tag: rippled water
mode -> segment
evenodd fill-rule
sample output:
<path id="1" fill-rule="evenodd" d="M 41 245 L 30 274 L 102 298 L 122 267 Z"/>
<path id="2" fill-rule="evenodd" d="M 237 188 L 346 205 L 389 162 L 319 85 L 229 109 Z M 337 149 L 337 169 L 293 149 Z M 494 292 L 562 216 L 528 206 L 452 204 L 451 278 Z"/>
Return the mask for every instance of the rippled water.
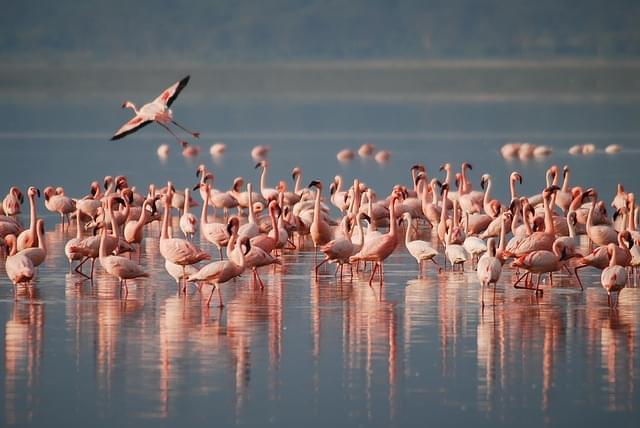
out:
<path id="1" fill-rule="evenodd" d="M 547 283 L 542 298 L 511 287 L 515 274 L 506 267 L 496 290 L 495 305 L 480 306 L 480 286 L 470 265 L 465 273 L 439 273 L 430 266 L 422 278 L 402 244 L 385 265 L 385 286 L 368 287 L 368 271 L 340 281 L 329 267 L 316 281 L 311 271 L 315 259 L 311 248 L 285 252 L 280 267 L 264 269 L 265 290 L 252 286 L 250 274 L 222 286 L 226 308 L 205 307 L 208 288 L 201 294 L 194 288 L 180 297 L 158 251 L 158 224 L 148 228 L 140 260 L 152 278 L 133 282 L 125 299 L 115 281 L 99 269 L 93 285 L 69 273 L 62 247 L 76 230 L 62 230 L 57 217 L 46 212 L 40 200 L 39 212 L 46 218 L 49 255 L 40 269 L 33 299 L 22 289 L 17 302 L 0 262 L 0 343 L 4 361 L 0 382 L 4 398 L 0 416 L 3 425 L 68 426 L 175 426 L 179 424 L 352 426 L 457 425 L 492 426 L 638 425 L 640 294 L 634 282 L 622 292 L 618 310 L 610 310 L 596 270 L 583 270 L 584 293 L 566 274 L 556 275 L 553 289 Z M 484 171 L 496 177 L 496 197 L 507 198 L 505 179 L 514 168 L 524 174 L 523 194 L 538 192 L 544 182 L 544 170 L 553 163 L 570 165 L 574 185 L 597 186 L 608 202 L 620 180 L 632 191 L 638 184 L 635 168 L 639 160 L 637 106 L 631 102 L 585 103 L 545 102 L 388 104 L 319 101 L 311 103 L 239 102 L 228 107 L 235 113 L 226 121 L 212 113 L 225 110 L 224 104 L 183 104 L 184 123 L 198 128 L 209 113 L 213 122 L 203 126 L 203 154 L 196 160 L 183 159 L 175 145 L 168 160 L 158 160 L 154 149 L 168 138 L 150 128 L 119 143 L 107 143 L 106 138 L 126 115 L 115 115 L 111 106 L 79 108 L 75 103 L 1 104 L 0 109 L 16 120 L 5 123 L 0 141 L 4 166 L 0 171 L 2 190 L 12 185 L 63 185 L 71 196 L 86 195 L 90 181 L 124 172 L 138 188 L 172 179 L 178 188 L 195 185 L 195 166 L 204 162 L 216 174 L 216 187 L 227 188 L 238 174 L 257 184 L 259 176 L 248 154 L 251 146 L 263 142 L 272 146 L 270 184 L 289 179 L 292 167 L 301 165 L 306 179 L 330 180 L 337 172 L 349 180 L 359 176 L 383 194 L 396 183 L 410 184 L 409 167 L 420 160 L 433 176 L 442 162 L 472 161 L 475 186 Z M 498 154 L 499 145 L 514 138 L 552 145 L 557 150 L 550 158 L 526 163 L 503 161 Z M 355 148 L 364 141 L 392 151 L 392 160 L 384 166 L 358 159 L 347 165 L 338 164 L 334 155 L 343 147 Z M 588 142 L 624 144 L 625 153 L 612 157 L 600 152 L 580 159 L 565 154 L 569 145 Z M 222 159 L 212 159 L 207 152 L 209 144 L 220 138 L 230 147 Z M 98 122 L 103 112 L 109 126 L 82 125 L 78 133 L 70 118 Z M 45 113 L 33 126 L 26 126 L 28 113 Z M 426 228 L 419 235 L 435 242 Z M 215 249 L 203 242 L 202 247 L 215 254 Z"/>

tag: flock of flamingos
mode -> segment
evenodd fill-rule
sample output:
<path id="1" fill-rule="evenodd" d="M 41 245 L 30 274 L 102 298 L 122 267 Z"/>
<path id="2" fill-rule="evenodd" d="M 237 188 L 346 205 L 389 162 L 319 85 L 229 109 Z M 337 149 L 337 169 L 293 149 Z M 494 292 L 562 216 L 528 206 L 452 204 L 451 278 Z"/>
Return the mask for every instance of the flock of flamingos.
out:
<path id="1" fill-rule="evenodd" d="M 316 259 L 315 276 L 326 263 L 334 264 L 342 282 L 346 264 L 349 276 L 363 274 L 369 264 L 369 286 L 377 278 L 383 287 L 385 260 L 401 247 L 404 233 L 404 247 L 415 258 L 419 276 L 430 263 L 439 271 L 465 271 L 465 263 L 471 263 L 481 284 L 483 307 L 485 288 L 493 287 L 493 297 L 505 263 L 509 263 L 516 275 L 513 286 L 542 296 L 541 279 L 547 273 L 552 287 L 554 273 L 565 271 L 582 290 L 578 269 L 589 266 L 602 270 L 601 283 L 607 293 L 610 306 L 616 306 L 628 278 L 628 270 L 640 265 L 640 233 L 636 229 L 637 209 L 634 196 L 620 186 L 611 204 L 613 215 L 611 219 L 595 188 L 570 187 L 570 169 L 553 166 L 546 171 L 546 186 L 539 194 L 519 197 L 516 186 L 524 180 L 517 171 L 509 174 L 510 201 L 492 199 L 493 178 L 485 173 L 481 179 L 482 192 L 474 188 L 466 172 L 473 167 L 465 161 L 457 173 L 448 162 L 439 168 L 445 175 L 442 181 L 428 176 L 425 166 L 413 165 L 410 185 L 395 184 L 389 193 L 382 189 L 378 192 L 356 178 L 348 187 L 338 175 L 330 185 L 328 199 L 323 182 L 314 180 L 306 187 L 302 185 L 302 169 L 293 168 L 294 189 L 289 191 L 284 180 L 275 187 L 268 187 L 268 161 L 264 158 L 255 166 L 262 169 L 258 190 L 239 176 L 229 191 L 213 188 L 214 174 L 201 164 L 197 169 L 198 185 L 178 192 L 170 181 L 163 186 L 150 185 L 146 194 L 139 193 L 124 176 L 105 177 L 103 187 L 94 180 L 88 195 L 75 198 L 67 196 L 63 188 L 26 189 L 30 210 L 28 229 L 20 221 L 24 197 L 22 190 L 12 186 L 2 202 L 0 236 L 8 276 L 18 297 L 17 286 L 25 286 L 31 297 L 38 266 L 46 259 L 44 219 L 38 218 L 37 198 L 43 196 L 46 209 L 59 214 L 69 233 L 72 229 L 70 218 L 75 218 L 75 235 L 65 244 L 65 254 L 73 271 L 93 281 L 96 259 L 103 270 L 118 279 L 126 297 L 127 281 L 150 276 L 140 264 L 141 243 L 154 221 L 161 222 L 159 245 L 167 273 L 175 279 L 179 292 L 185 292 L 188 283 L 209 287 L 208 306 L 217 288 L 220 308 L 223 304 L 221 286 L 251 269 L 254 286 L 265 287 L 258 269 L 279 263 L 282 252 L 303 250 L 312 244 Z M 188 75 L 139 109 L 128 100 L 122 107 L 132 109 L 136 115 L 117 131 L 111 140 L 122 138 L 155 121 L 184 145 L 188 146 L 168 127 L 173 124 L 196 138 L 200 136 L 174 121 L 170 106 L 190 80 Z M 201 250 L 193 241 L 197 233 L 219 249 L 214 255 Z M 587 235 L 592 252 L 580 254 L 579 235 Z M 192 191 L 202 199 L 200 218 L 189 212 L 196 204 Z M 175 209 L 179 214 L 180 238 L 173 217 Z M 413 239 L 429 230 L 432 240 Z M 251 155 L 266 157 L 265 150 Z M 207 212 L 213 207 L 213 219 Z"/>
<path id="2" fill-rule="evenodd" d="M 258 271 L 261 267 L 278 264 L 281 253 L 313 247 L 316 257 L 315 276 L 325 263 L 335 263 L 340 277 L 364 274 L 369 261 L 369 286 L 377 279 L 383 287 L 385 260 L 403 245 L 416 262 L 419 276 L 429 263 L 441 274 L 465 270 L 465 263 L 473 265 L 484 294 L 484 288 L 496 287 L 505 263 L 516 269 L 515 287 L 542 295 L 541 278 L 547 273 L 553 287 L 553 274 L 564 270 L 581 290 L 579 269 L 589 266 L 602 270 L 601 283 L 609 297 L 609 305 L 618 305 L 611 293 L 619 294 L 628 280 L 627 270 L 640 264 L 635 197 L 620 186 L 612 203 L 614 215 L 611 219 L 595 188 L 569 187 L 570 169 L 553 166 L 546 171 L 547 186 L 538 194 L 525 197 L 518 195 L 517 186 L 523 179 L 517 171 L 510 174 L 511 201 L 492 199 L 492 176 L 483 174 L 480 191 L 474 189 L 466 174 L 473 167 L 465 161 L 457 174 L 449 163 L 440 166 L 445 175 L 443 181 L 429 177 L 422 164 L 411 167 L 412 186 L 398 184 L 382 196 L 356 178 L 348 188 L 337 175 L 325 195 L 323 182 L 314 180 L 304 188 L 301 168 L 293 168 L 294 189 L 288 190 L 283 180 L 275 187 L 268 187 L 268 160 L 263 160 L 255 166 L 262 169 L 259 189 L 237 177 L 230 191 L 212 188 L 214 176 L 203 164 L 196 171 L 199 181 L 193 189 L 176 190 L 170 181 L 163 188 L 150 184 L 147 194 L 138 193 L 125 176 L 105 177 L 103 185 L 93 181 L 88 195 L 74 199 L 66 195 L 63 188 L 46 187 L 43 191 L 30 186 L 26 191 L 30 214 L 27 229 L 19 222 L 25 197 L 20 189 L 12 186 L 3 200 L 0 233 L 3 242 L 7 275 L 16 288 L 23 285 L 30 291 L 36 279 L 37 268 L 47 256 L 44 220 L 38 217 L 38 197 L 43 197 L 46 210 L 60 214 L 62 224 L 73 237 L 65 244 L 65 254 L 76 273 L 92 281 L 96 259 L 103 270 L 117 278 L 126 294 L 128 281 L 149 275 L 139 263 L 141 244 L 152 222 L 161 221 L 159 247 L 167 273 L 177 281 L 179 292 L 185 292 L 188 283 L 210 287 L 207 305 L 217 288 L 221 308 L 224 301 L 219 287 L 251 269 L 254 286 L 265 287 Z M 218 248 L 215 255 L 203 251 L 193 242 L 197 233 Z M 579 235 L 587 235 L 593 250 L 587 254 L 579 254 Z M 203 202 L 199 218 L 190 212 L 198 195 Z M 414 235 L 428 232 L 438 241 L 413 239 Z M 179 232 L 174 229 L 174 211 L 179 211 Z"/>

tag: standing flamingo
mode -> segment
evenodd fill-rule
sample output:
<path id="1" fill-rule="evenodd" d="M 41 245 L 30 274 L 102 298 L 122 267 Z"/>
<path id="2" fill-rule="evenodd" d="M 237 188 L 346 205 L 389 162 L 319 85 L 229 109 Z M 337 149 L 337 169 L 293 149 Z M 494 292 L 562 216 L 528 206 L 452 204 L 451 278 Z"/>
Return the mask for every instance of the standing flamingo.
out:
<path id="1" fill-rule="evenodd" d="M 198 227 L 198 220 L 194 215 L 189 212 L 189 190 L 187 187 L 185 190 L 185 198 L 183 212 L 182 216 L 180 218 L 179 225 L 181 230 L 187 239 L 193 239 Z"/>
<path id="2" fill-rule="evenodd" d="M 627 281 L 627 273 L 625 268 L 616 264 L 616 253 L 618 250 L 618 246 L 612 243 L 607 246 L 608 254 L 610 258 L 609 266 L 602 271 L 601 278 L 602 287 L 607 291 L 608 297 L 608 304 L 612 306 L 611 292 L 617 292 L 617 297 L 613 307 L 617 307 L 619 302 L 619 297 L 620 291 L 624 288 Z"/>
<path id="3" fill-rule="evenodd" d="M 244 245 L 246 251 L 240 251 L 240 258 L 239 263 L 229 260 L 218 261 L 207 264 L 196 273 L 188 277 L 188 281 L 193 282 L 203 282 L 213 285 L 211 292 L 207 301 L 207 305 L 209 305 L 213 295 L 214 290 L 218 287 L 219 305 L 220 308 L 224 307 L 222 296 L 220 289 L 220 284 L 224 283 L 241 275 L 245 267 L 245 255 L 250 251 L 251 247 L 249 240 L 245 239 L 240 243 L 240 248 Z"/>
<path id="4" fill-rule="evenodd" d="M 14 216 L 20 214 L 21 210 L 21 205 L 24 200 L 22 193 L 18 187 L 12 186 L 2 202 L 2 207 L 6 216 Z"/>
<path id="5" fill-rule="evenodd" d="M 106 227 L 103 227 L 101 233 L 99 252 L 99 260 L 102 267 L 106 272 L 118 278 L 120 286 L 124 286 L 125 290 L 125 297 L 128 293 L 127 280 L 142 277 L 149 277 L 148 273 L 142 270 L 142 268 L 136 263 L 127 258 L 120 256 L 108 255 L 106 242 L 107 232 Z"/>
<path id="6" fill-rule="evenodd" d="M 488 287 L 492 283 L 494 287 L 493 296 L 494 305 L 495 303 L 495 296 L 496 286 L 501 274 L 502 267 L 502 263 L 496 256 L 496 246 L 494 238 L 489 238 L 487 242 L 487 251 L 479 260 L 477 264 L 477 276 L 482 286 L 482 298 L 481 296 L 482 307 L 484 307 L 484 293 L 485 287 Z"/>
<path id="7" fill-rule="evenodd" d="M 438 252 L 426 242 L 422 240 L 411 240 L 410 236 L 411 230 L 411 224 L 412 218 L 410 212 L 403 213 L 403 218 L 407 224 L 407 227 L 405 235 L 405 245 L 409 253 L 415 258 L 418 265 L 419 272 L 419 276 L 422 276 L 423 266 L 423 262 L 428 261 L 432 261 L 437 267 L 438 263 L 434 260 L 438 253 Z"/>
<path id="8" fill-rule="evenodd" d="M 24 254 L 17 251 L 17 242 L 15 236 L 10 234 L 5 237 L 5 241 L 9 248 L 8 255 L 5 262 L 5 269 L 9 278 L 14 286 L 14 295 L 17 299 L 17 284 L 29 284 L 35 276 L 35 269 L 31 260 Z"/>
<path id="9" fill-rule="evenodd" d="M 19 251 L 26 248 L 38 246 L 36 227 L 37 218 L 36 203 L 35 198 L 40 196 L 40 190 L 32 186 L 28 188 L 27 194 L 30 204 L 30 227 L 19 234 L 17 238 L 17 250 Z"/>
<path id="10" fill-rule="evenodd" d="M 180 265 L 183 269 L 183 278 L 186 278 L 185 267 L 211 258 L 210 255 L 203 251 L 187 240 L 176 238 L 170 238 L 168 230 L 169 224 L 169 217 L 171 209 L 171 205 L 173 194 L 172 189 L 172 185 L 169 181 L 168 186 L 168 190 L 164 200 L 165 208 L 161 231 L 159 248 L 162 256 L 173 263 Z"/>
<path id="11" fill-rule="evenodd" d="M 384 262 L 393 252 L 397 246 L 398 238 L 395 210 L 395 206 L 397 201 L 397 196 L 395 195 L 391 198 L 389 213 L 389 232 L 371 240 L 365 242 L 361 250 L 356 254 L 350 257 L 350 262 L 367 261 L 374 262 L 374 266 L 369 281 L 370 287 L 376 272 L 380 268 L 380 285 L 382 285 L 384 280 Z"/>
<path id="12" fill-rule="evenodd" d="M 186 86 L 191 76 L 186 76 L 181 80 L 163 91 L 162 94 L 151 102 L 144 105 L 138 110 L 132 102 L 126 101 L 122 104 L 122 108 L 130 108 L 135 112 L 135 116 L 121 127 L 111 138 L 112 141 L 120 139 L 132 133 L 153 122 L 157 123 L 164 128 L 180 142 L 181 141 L 175 133 L 167 126 L 172 123 L 190 134 L 195 138 L 199 138 L 199 133 L 190 131 L 175 121 L 170 107 L 180 93 Z"/>

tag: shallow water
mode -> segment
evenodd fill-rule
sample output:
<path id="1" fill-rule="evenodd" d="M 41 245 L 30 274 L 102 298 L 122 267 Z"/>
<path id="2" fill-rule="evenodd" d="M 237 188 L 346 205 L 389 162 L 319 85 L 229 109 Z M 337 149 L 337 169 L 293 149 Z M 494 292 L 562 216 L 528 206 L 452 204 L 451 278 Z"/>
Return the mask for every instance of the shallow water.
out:
<path id="1" fill-rule="evenodd" d="M 418 424 L 496 426 L 564 426 L 568 424 L 630 426 L 638 425 L 640 294 L 633 283 L 622 292 L 618 310 L 610 310 L 596 270 L 583 270 L 584 293 L 566 274 L 555 275 L 553 288 L 545 283 L 543 297 L 512 288 L 513 272 L 506 267 L 496 290 L 487 290 L 485 310 L 480 305 L 481 288 L 470 265 L 465 273 L 438 273 L 431 264 L 420 278 L 415 263 L 401 244 L 385 265 L 385 286 L 367 286 L 368 272 L 338 280 L 330 267 L 316 280 L 311 272 L 315 256 L 310 248 L 284 252 L 281 268 L 263 270 L 265 290 L 252 286 L 250 274 L 222 287 L 225 309 L 204 306 L 209 288 L 180 297 L 157 249 L 158 225 L 148 228 L 140 260 L 152 278 L 131 283 L 127 297 L 121 296 L 116 281 L 99 271 L 93 285 L 69 273 L 63 244 L 75 234 L 75 228 L 62 230 L 57 217 L 47 212 L 40 200 L 39 211 L 46 219 L 49 256 L 39 272 L 33 299 L 22 289 L 16 302 L 1 262 L 0 341 L 5 366 L 0 371 L 0 388 L 5 398 L 0 413 L 4 425 L 139 426 L 214 423 L 223 425 L 400 426 Z M 572 184 L 597 187 L 607 203 L 620 180 L 632 191 L 637 185 L 638 106 L 631 102 L 415 102 L 408 105 L 378 101 L 276 101 L 194 102 L 174 105 L 186 124 L 203 130 L 203 153 L 195 160 L 184 159 L 175 144 L 167 161 L 156 158 L 156 146 L 171 140 L 151 127 L 116 144 L 104 141 L 127 115 L 105 102 L 116 96 L 94 96 L 86 104 L 65 100 L 59 104 L 5 101 L 0 110 L 11 114 L 0 130 L 4 169 L 0 169 L 1 187 L 62 185 L 71 196 L 85 195 L 90 181 L 125 173 L 138 188 L 170 179 L 180 188 L 194 186 L 196 165 L 204 163 L 215 172 L 217 188 L 227 188 L 238 174 L 257 184 L 259 176 L 248 153 L 255 143 L 272 146 L 270 184 L 289 179 L 293 166 L 303 167 L 305 184 L 312 179 L 330 180 L 337 173 L 349 181 L 358 176 L 384 194 L 396 183 L 410 184 L 409 166 L 422 161 L 433 176 L 442 162 L 472 161 L 474 186 L 484 171 L 496 177 L 496 197 L 507 198 L 506 176 L 515 168 L 524 174 L 523 195 L 538 192 L 544 184 L 544 170 L 553 163 L 572 167 Z M 543 160 L 505 162 L 498 154 L 499 146 L 510 139 L 552 145 L 555 154 Z M 356 148 L 366 141 L 393 152 L 387 165 L 359 159 L 343 166 L 334 159 L 339 148 Z M 565 150 L 573 144 L 595 142 L 601 151 L 588 157 L 570 157 Z M 223 140 L 229 147 L 223 158 L 211 159 L 207 149 L 214 140 Z M 601 148 L 613 142 L 626 146 L 623 155 L 605 156 Z M 431 240 L 430 232 L 422 229 L 421 238 Z M 215 249 L 205 242 L 202 246 L 215 255 Z M 42 118 L 29 126 L 28 116 Z"/>

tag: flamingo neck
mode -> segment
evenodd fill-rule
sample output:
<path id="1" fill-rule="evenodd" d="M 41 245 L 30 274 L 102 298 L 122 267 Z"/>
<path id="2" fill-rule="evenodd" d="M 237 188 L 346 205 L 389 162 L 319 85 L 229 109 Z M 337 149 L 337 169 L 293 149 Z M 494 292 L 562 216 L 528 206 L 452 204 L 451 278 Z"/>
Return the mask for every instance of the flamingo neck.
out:
<path id="1" fill-rule="evenodd" d="M 551 210 L 549 203 L 549 202 L 545 196 L 543 194 L 543 203 L 545 218 L 544 216 L 545 226 L 545 232 L 547 233 L 555 236 L 555 231 Z"/>
<path id="2" fill-rule="evenodd" d="M 567 216 L 567 224 L 569 232 L 569 237 L 573 239 L 576 237 L 575 228 L 572 221 L 569 218 L 569 216 Z"/>
<path id="3" fill-rule="evenodd" d="M 148 201 L 150 200 L 145 200 L 142 206 L 142 210 L 139 218 L 136 224 L 136 232 L 140 231 L 143 228 L 146 223 L 148 219 L 148 214 L 147 207 L 152 203 Z"/>
<path id="4" fill-rule="evenodd" d="M 405 236 L 405 246 L 407 246 L 408 247 L 410 242 L 411 242 L 410 238 L 411 222 L 411 217 L 412 216 L 408 215 L 408 222 L 406 231 Z"/>
<path id="5" fill-rule="evenodd" d="M 76 226 L 77 230 L 76 235 L 76 239 L 79 240 L 82 238 L 81 229 L 80 214 L 80 210 L 78 209 L 76 209 Z"/>
<path id="6" fill-rule="evenodd" d="M 263 169 L 261 175 L 260 183 L 261 193 L 264 193 L 264 190 L 266 187 L 267 167 L 268 168 L 265 164 L 263 167 Z"/>
<path id="7" fill-rule="evenodd" d="M 570 171 L 568 168 L 565 173 L 564 172 L 562 190 L 563 192 L 567 192 L 569 191 L 569 187 Z"/>
<path id="8" fill-rule="evenodd" d="M 501 253 L 502 252 L 506 249 L 506 219 L 503 219 L 501 224 L 500 235 L 499 245 L 498 247 Z M 495 252 L 494 255 L 495 257 Z"/>
<path id="9" fill-rule="evenodd" d="M 483 202 L 485 205 L 489 203 L 490 199 L 490 194 L 492 183 L 491 179 L 489 178 L 487 181 L 487 185 L 485 191 L 484 198 Z"/>
<path id="10" fill-rule="evenodd" d="M 187 214 L 189 211 L 189 190 L 187 187 L 185 190 L 185 198 L 183 208 L 183 214 Z"/>
<path id="11" fill-rule="evenodd" d="M 256 223 L 256 219 L 254 210 L 253 205 L 253 195 L 252 188 L 251 184 L 248 184 L 247 189 L 248 193 L 249 207 L 249 214 L 248 219 L 249 223 L 257 224 Z"/>
<path id="12" fill-rule="evenodd" d="M 515 178 L 511 178 L 510 181 L 510 187 L 511 199 L 512 201 L 517 198 L 516 187 L 516 180 Z"/>
<path id="13" fill-rule="evenodd" d="M 391 201 L 390 207 L 389 210 L 389 218 L 390 222 L 389 231 L 389 236 L 395 237 L 397 234 L 397 229 L 395 212 L 396 198 L 394 197 Z"/>
<path id="14" fill-rule="evenodd" d="M 298 195 L 300 195 L 302 188 L 301 184 L 302 174 L 300 173 L 299 172 L 296 176 L 294 187 L 294 193 Z"/>
<path id="15" fill-rule="evenodd" d="M 137 108 L 133 102 L 129 101 L 128 101 L 126 102 L 125 103 L 125 108 L 129 108 L 133 110 L 136 115 L 140 114 Z"/>
<path id="16" fill-rule="evenodd" d="M 29 230 L 30 230 L 33 237 L 36 237 L 36 230 L 37 214 L 36 209 L 35 195 L 31 196 L 30 194 L 29 198 L 30 202 L 30 225 Z"/>
<path id="17" fill-rule="evenodd" d="M 318 222 L 320 218 L 320 207 L 321 189 L 317 187 L 316 192 L 314 204 L 314 209 L 313 222 Z"/>
<path id="18" fill-rule="evenodd" d="M 210 191 L 207 185 L 205 188 L 205 199 L 201 212 L 201 218 L 200 220 L 201 224 L 208 224 L 208 208 L 210 200 Z M 184 206 L 188 205 L 187 201 Z"/>
<path id="19" fill-rule="evenodd" d="M 42 227 L 37 227 L 38 247 L 46 253 L 46 246 L 43 228 L 45 228 L 43 224 Z"/>
<path id="20" fill-rule="evenodd" d="M 165 199 L 165 207 L 162 225 L 161 234 L 160 238 L 163 239 L 168 239 L 169 237 L 168 229 L 169 225 L 169 219 L 171 207 L 169 199 Z M 206 203 L 205 206 L 206 208 Z"/>
<path id="21" fill-rule="evenodd" d="M 106 226 L 103 226 L 101 233 L 99 249 L 99 258 L 102 259 L 106 257 L 107 256 L 106 245 Z"/>

